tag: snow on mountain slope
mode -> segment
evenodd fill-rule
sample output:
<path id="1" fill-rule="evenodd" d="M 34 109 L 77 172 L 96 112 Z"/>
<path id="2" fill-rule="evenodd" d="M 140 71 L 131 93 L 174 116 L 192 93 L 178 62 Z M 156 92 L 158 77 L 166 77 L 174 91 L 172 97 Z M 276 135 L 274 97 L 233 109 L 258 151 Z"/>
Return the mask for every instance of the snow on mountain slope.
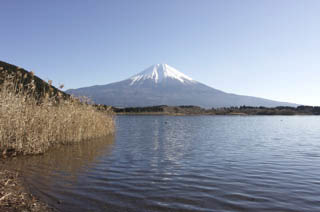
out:
<path id="1" fill-rule="evenodd" d="M 121 81 L 108 84 L 68 90 L 67 93 L 77 96 L 86 96 L 92 99 L 95 103 L 100 104 L 110 105 L 118 107 L 133 107 L 142 106 L 165 105 L 175 106 L 176 105 L 194 105 L 207 108 L 216 107 L 221 107 L 240 106 L 244 105 L 249 106 L 263 106 L 267 107 L 284 106 L 297 106 L 294 104 L 283 102 L 279 102 L 261 98 L 232 94 L 221 91 L 196 81 L 170 66 L 166 64 L 156 64 L 129 78 Z"/>
<path id="2" fill-rule="evenodd" d="M 144 80 L 150 79 L 154 81 L 156 83 L 160 83 L 165 80 L 169 78 L 180 81 L 182 83 L 190 83 L 195 82 L 193 79 L 180 72 L 174 68 L 166 64 L 156 64 L 137 74 L 130 78 L 131 82 L 130 85 L 133 85 L 138 82 Z"/>

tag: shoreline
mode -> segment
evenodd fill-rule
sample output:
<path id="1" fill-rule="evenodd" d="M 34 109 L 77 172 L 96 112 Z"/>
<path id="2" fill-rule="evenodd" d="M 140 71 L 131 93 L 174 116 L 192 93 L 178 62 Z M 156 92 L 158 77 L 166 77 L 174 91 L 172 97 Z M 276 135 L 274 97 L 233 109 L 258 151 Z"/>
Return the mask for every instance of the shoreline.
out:
<path id="1" fill-rule="evenodd" d="M 128 112 L 126 113 L 117 113 L 115 114 L 120 116 L 127 115 L 131 116 L 130 115 L 134 116 L 136 115 L 147 116 L 151 115 L 149 116 L 317 116 L 319 115 L 311 114 L 292 114 L 288 115 L 284 114 L 274 114 L 270 115 L 262 114 L 253 114 L 237 113 L 219 114 L 211 114 L 201 113 L 195 114 L 189 113 L 191 114 L 185 113 L 176 113 L 158 112 Z"/>
<path id="2" fill-rule="evenodd" d="M 262 107 L 254 107 L 248 106 L 234 107 L 214 108 L 208 109 L 197 106 L 174 106 L 161 105 L 157 106 L 135 107 L 130 107 L 120 108 L 112 107 L 113 112 L 119 115 L 167 115 L 171 116 L 192 115 L 207 115 L 211 116 L 220 115 L 218 116 L 226 115 L 251 116 L 255 115 L 262 116 L 266 115 L 267 116 L 292 115 L 320 115 L 320 107 L 305 106 L 293 107 L 280 107 L 282 106 L 272 108 Z M 109 109 L 109 106 L 104 106 L 101 108 Z"/>
<path id="3" fill-rule="evenodd" d="M 6 163 L 7 159 L 0 158 L 0 211 L 11 212 L 25 211 L 26 212 L 44 212 L 55 211 L 47 205 L 44 201 L 42 201 L 37 197 L 31 194 L 31 193 L 24 184 L 21 173 L 11 170 L 6 167 Z"/>

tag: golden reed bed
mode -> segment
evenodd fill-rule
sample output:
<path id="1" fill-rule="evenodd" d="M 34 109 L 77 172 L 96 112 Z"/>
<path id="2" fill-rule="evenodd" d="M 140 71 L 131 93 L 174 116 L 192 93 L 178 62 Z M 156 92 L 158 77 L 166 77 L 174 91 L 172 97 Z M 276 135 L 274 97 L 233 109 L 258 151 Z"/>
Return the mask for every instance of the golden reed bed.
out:
<path id="1" fill-rule="evenodd" d="M 49 89 L 45 90 L 39 94 L 36 90 L 36 84 L 34 80 L 25 84 L 25 79 L 33 76 L 33 72 L 26 73 L 22 73 L 18 71 L 14 74 L 7 72 L 0 67 L 2 74 L 0 80 L 0 148 L 2 155 L 6 155 L 10 152 L 17 154 L 36 154 L 43 153 L 51 147 L 60 144 L 76 143 L 81 141 L 104 136 L 114 132 L 114 124 L 113 113 L 109 110 L 99 111 L 86 100 L 80 100 L 72 97 L 68 97 L 62 92 L 55 92 L 49 81 Z"/>

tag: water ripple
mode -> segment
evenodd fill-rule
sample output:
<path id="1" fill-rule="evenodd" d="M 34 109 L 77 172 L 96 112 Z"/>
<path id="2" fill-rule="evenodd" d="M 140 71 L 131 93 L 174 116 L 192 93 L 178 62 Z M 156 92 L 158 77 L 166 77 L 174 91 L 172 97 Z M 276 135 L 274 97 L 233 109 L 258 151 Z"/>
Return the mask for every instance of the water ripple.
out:
<path id="1" fill-rule="evenodd" d="M 319 117 L 280 117 L 283 121 L 279 123 L 279 117 L 213 117 L 201 116 L 197 117 L 137 116 L 119 116 L 117 120 L 117 133 L 115 138 L 106 138 L 101 142 L 91 142 L 56 150 L 42 156 L 30 157 L 14 161 L 12 167 L 23 170 L 25 179 L 31 190 L 59 211 L 128 211 L 132 212 L 155 211 L 189 212 L 194 211 L 205 212 L 220 211 L 225 212 L 234 211 L 311 212 L 320 211 L 320 132 Z"/>

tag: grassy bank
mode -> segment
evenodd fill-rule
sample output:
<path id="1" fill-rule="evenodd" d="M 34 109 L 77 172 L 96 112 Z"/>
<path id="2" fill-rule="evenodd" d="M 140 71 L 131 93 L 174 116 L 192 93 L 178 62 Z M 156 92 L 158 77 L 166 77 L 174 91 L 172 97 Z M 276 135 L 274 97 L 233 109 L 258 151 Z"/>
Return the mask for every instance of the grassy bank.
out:
<path id="1" fill-rule="evenodd" d="M 92 105 L 85 99 L 75 99 L 51 85 L 51 82 L 45 82 L 32 73 L 13 65 L 0 61 L 0 158 L 19 154 L 38 154 L 43 153 L 51 147 L 63 144 L 71 144 L 99 137 L 103 137 L 114 132 L 114 127 L 113 112 L 107 108 L 100 112 L 97 107 Z M 31 211 L 33 212 L 52 211 L 48 206 L 29 193 L 25 188 L 22 180 L 17 172 L 8 170 L 3 164 L 6 160 L 0 159 L 0 211 Z"/>
<path id="2" fill-rule="evenodd" d="M 15 72 L 9 72 L 0 67 L 1 74 L 0 83 L 0 148 L 2 155 L 19 154 L 36 154 L 43 153 L 51 147 L 56 145 L 76 143 L 81 141 L 103 136 L 113 133 L 114 127 L 113 112 L 107 110 L 103 112 L 99 111 L 85 100 L 81 100 L 66 96 L 63 92 L 59 91 L 48 83 L 41 88 L 41 92 L 39 92 L 39 88 L 33 79 L 33 73 L 27 73 L 18 70 Z"/>

